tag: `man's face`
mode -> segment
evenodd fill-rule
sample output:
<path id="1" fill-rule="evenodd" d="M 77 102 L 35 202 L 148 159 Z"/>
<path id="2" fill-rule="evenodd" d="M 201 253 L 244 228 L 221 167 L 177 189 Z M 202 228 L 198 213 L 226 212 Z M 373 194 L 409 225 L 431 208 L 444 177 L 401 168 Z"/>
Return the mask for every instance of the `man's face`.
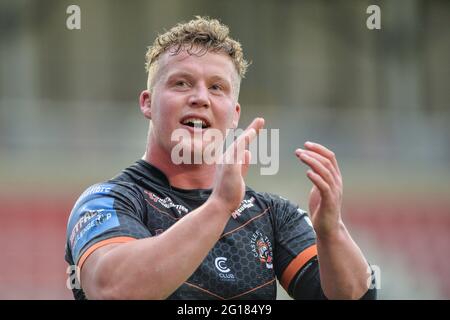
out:
<path id="1" fill-rule="evenodd" d="M 239 119 L 240 109 L 236 95 L 236 82 L 238 78 L 235 68 L 230 58 L 223 53 L 209 52 L 201 56 L 191 55 L 183 51 L 176 55 L 172 55 L 170 51 L 163 54 L 159 59 L 159 63 L 155 78 L 147 111 L 142 106 L 142 93 L 141 97 L 141 107 L 145 115 L 152 119 L 152 130 L 150 138 L 152 143 L 156 143 L 166 152 L 171 152 L 173 147 L 180 142 L 170 140 L 175 129 L 182 129 L 189 133 L 192 141 L 182 142 L 197 147 L 199 141 L 193 143 L 194 139 L 199 140 L 210 129 L 219 129 L 225 139 L 227 128 L 236 128 Z M 206 148 L 203 143 L 202 149 Z"/>

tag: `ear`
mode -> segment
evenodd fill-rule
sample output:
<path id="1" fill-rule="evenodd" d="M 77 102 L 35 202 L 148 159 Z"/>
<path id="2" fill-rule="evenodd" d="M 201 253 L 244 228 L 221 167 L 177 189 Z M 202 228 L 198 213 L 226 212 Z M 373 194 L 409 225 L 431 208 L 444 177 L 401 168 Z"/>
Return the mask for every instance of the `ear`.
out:
<path id="1" fill-rule="evenodd" d="M 232 124 L 234 129 L 236 129 L 237 128 L 240 117 L 240 114 L 241 108 L 239 103 L 236 103 L 234 112 L 233 116 L 233 120 Z"/>
<path id="2" fill-rule="evenodd" d="M 151 94 L 149 90 L 145 90 L 141 92 L 139 99 L 140 109 L 143 114 L 147 119 L 151 119 Z"/>

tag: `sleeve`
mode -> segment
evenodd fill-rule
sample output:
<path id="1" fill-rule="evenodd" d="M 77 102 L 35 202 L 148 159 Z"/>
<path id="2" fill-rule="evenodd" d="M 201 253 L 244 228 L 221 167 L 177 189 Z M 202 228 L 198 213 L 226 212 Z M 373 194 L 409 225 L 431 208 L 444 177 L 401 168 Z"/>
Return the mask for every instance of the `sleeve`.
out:
<path id="1" fill-rule="evenodd" d="M 140 198 L 140 194 L 130 186 L 122 184 L 110 183 L 101 183 L 88 188 L 80 197 L 73 208 L 68 221 L 67 230 L 66 254 L 71 257 L 71 259 L 75 265 L 81 268 L 87 257 L 98 248 L 111 243 L 122 243 L 152 236 L 152 235 L 144 223 L 144 207 Z"/>
<path id="2" fill-rule="evenodd" d="M 317 256 L 316 236 L 307 213 L 289 201 L 280 197 L 272 196 L 271 207 L 274 221 L 275 247 L 274 253 L 275 271 L 278 279 L 286 291 L 291 294 L 289 290 L 290 285 L 295 276 L 313 259 Z"/>
<path id="3" fill-rule="evenodd" d="M 290 296 L 297 300 L 326 300 L 327 298 L 324 293 L 321 287 L 320 282 L 320 278 L 319 267 L 317 258 L 313 258 L 301 271 L 297 273 L 297 274 L 291 282 L 289 286 L 289 291 Z M 359 300 L 377 300 L 377 289 L 372 281 L 375 281 L 375 276 L 373 271 L 371 275 L 372 284 L 368 288 L 364 295 Z"/>
<path id="4" fill-rule="evenodd" d="M 288 292 L 290 296 L 296 300 L 325 300 L 327 299 L 321 287 L 320 280 L 320 275 L 319 270 L 318 261 L 317 257 L 315 257 L 305 265 L 295 276 L 289 285 Z"/>

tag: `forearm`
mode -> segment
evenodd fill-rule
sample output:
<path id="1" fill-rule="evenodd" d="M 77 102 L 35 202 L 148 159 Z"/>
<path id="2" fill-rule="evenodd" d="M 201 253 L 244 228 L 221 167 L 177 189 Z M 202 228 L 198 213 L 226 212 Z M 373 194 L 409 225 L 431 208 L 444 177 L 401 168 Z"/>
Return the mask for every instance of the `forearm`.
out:
<path id="1" fill-rule="evenodd" d="M 116 247 L 105 255 L 98 269 L 99 283 L 104 283 L 103 291 L 107 298 L 132 299 L 165 299 L 178 288 L 198 267 L 219 238 L 231 214 L 213 200 L 208 200 L 205 204 L 188 214 L 163 233 L 157 236 L 130 242 Z"/>
<path id="2" fill-rule="evenodd" d="M 367 282 L 369 275 L 367 272 L 368 265 L 361 251 L 348 232 L 344 224 L 341 223 L 339 230 L 332 236 L 321 238 L 319 234 L 317 240 L 317 245 L 321 284 L 323 291 L 328 299 L 359 299 L 368 291 Z"/>

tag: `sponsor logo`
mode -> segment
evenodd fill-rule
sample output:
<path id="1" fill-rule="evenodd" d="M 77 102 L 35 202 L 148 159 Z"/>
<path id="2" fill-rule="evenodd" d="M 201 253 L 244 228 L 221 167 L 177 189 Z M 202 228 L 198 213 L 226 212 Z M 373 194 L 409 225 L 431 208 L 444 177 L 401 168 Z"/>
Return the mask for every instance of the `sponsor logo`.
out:
<path id="1" fill-rule="evenodd" d="M 173 202 L 171 198 L 167 197 L 163 199 L 159 197 L 153 193 L 148 191 L 145 191 L 149 199 L 155 203 L 158 203 L 164 207 L 168 209 L 175 208 L 178 212 L 180 214 L 185 214 L 189 212 L 187 208 L 182 205 L 176 204 Z"/>
<path id="2" fill-rule="evenodd" d="M 73 254 L 74 259 L 76 260 L 83 247 L 94 238 L 103 234 L 109 230 L 120 225 L 118 217 L 114 207 L 114 199 L 111 197 L 98 197 L 103 194 L 96 193 L 92 195 L 93 199 L 86 201 L 80 202 L 80 205 L 72 213 L 68 229 L 70 233 L 69 239 L 69 244 Z"/>
<path id="3" fill-rule="evenodd" d="M 221 272 L 226 273 L 230 272 L 230 270 L 226 265 L 227 258 L 223 257 L 219 257 L 215 259 L 215 267 Z"/>
<path id="4" fill-rule="evenodd" d="M 215 263 L 215 267 L 219 272 L 219 276 L 222 281 L 235 281 L 235 276 L 229 271 L 231 271 L 226 264 L 227 258 L 223 257 L 217 257 L 215 260 L 214 265 Z"/>
<path id="5" fill-rule="evenodd" d="M 303 217 L 307 224 L 311 227 L 313 227 L 312 221 L 310 219 L 306 211 L 300 210 L 302 209 L 297 209 L 298 212 L 302 215 L 304 215 L 304 217 Z"/>
<path id="6" fill-rule="evenodd" d="M 93 196 L 108 195 L 113 187 L 113 185 L 109 184 L 98 184 L 88 188 L 88 189 L 83 192 L 77 201 L 74 206 L 76 209 L 81 202 L 89 200 L 90 197 Z"/>
<path id="7" fill-rule="evenodd" d="M 240 216 L 242 212 L 246 209 L 253 207 L 254 205 L 255 198 L 253 197 L 249 198 L 251 199 L 245 199 L 241 202 L 241 206 L 236 210 L 232 213 L 232 217 L 235 219 Z"/>
<path id="8" fill-rule="evenodd" d="M 90 210 L 84 213 L 81 217 L 77 222 L 72 230 L 71 236 L 70 237 L 70 241 L 72 248 L 77 245 L 77 242 L 85 236 L 92 229 L 96 227 L 100 227 L 102 225 L 113 217 L 114 212 L 107 212 L 103 209 L 99 209 L 97 210 Z"/>
<path id="9" fill-rule="evenodd" d="M 273 269 L 273 252 L 271 243 L 270 239 L 257 229 L 253 234 L 251 238 L 251 247 L 254 257 L 258 259 L 261 263 L 265 264 L 267 269 Z"/>

